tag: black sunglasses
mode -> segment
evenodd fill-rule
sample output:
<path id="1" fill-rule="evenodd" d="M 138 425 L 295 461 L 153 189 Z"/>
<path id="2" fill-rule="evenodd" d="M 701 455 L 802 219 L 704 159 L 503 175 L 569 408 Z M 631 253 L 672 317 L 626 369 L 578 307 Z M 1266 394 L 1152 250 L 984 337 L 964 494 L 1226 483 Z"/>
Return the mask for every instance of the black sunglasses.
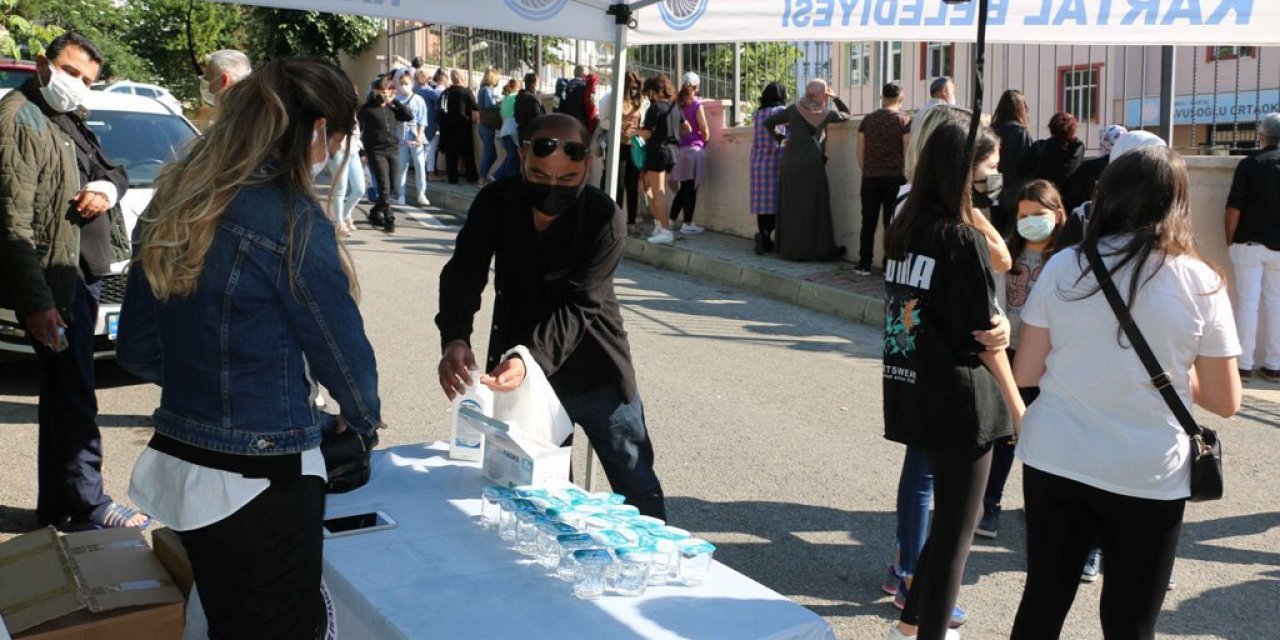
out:
<path id="1" fill-rule="evenodd" d="M 551 155 L 558 147 L 562 147 L 566 155 L 574 162 L 580 162 L 586 158 L 590 150 L 587 144 L 577 141 L 564 141 L 554 138 L 541 137 L 524 141 L 524 146 L 530 147 L 534 155 L 539 158 L 544 158 Z"/>

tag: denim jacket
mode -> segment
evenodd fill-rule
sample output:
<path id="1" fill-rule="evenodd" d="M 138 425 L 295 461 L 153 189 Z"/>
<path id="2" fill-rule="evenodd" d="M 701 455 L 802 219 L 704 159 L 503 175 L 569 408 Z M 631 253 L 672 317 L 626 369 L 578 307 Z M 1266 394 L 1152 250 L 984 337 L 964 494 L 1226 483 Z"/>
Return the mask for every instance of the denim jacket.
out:
<path id="1" fill-rule="evenodd" d="M 240 455 L 279 455 L 296 453 L 318 446 L 330 419 L 314 406 L 315 380 L 324 385 L 340 406 L 344 422 L 359 433 L 371 433 L 381 421 L 375 357 L 339 259 L 335 230 L 318 203 L 301 196 L 291 197 L 295 215 L 293 256 L 286 254 L 287 221 L 290 197 L 279 184 L 245 187 L 230 203 L 217 229 L 194 293 L 162 303 L 155 299 L 140 263 L 132 264 L 119 324 L 117 360 L 126 371 L 162 386 L 161 403 L 154 415 L 156 433 L 211 451 Z"/>

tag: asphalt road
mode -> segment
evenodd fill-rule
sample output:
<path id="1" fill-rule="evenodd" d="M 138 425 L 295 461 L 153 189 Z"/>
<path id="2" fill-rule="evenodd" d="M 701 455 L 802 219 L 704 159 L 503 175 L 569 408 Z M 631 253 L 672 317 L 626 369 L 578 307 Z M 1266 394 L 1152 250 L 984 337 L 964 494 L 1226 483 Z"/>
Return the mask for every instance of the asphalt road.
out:
<path id="1" fill-rule="evenodd" d="M 894 498 L 903 449 L 881 438 L 880 332 L 803 309 L 630 264 L 620 270 L 617 282 L 673 522 L 719 545 L 718 559 L 826 617 L 842 639 L 879 639 L 896 612 L 878 588 L 893 548 Z M 1280 499 L 1275 488 L 1280 457 L 1280 405 L 1251 400 L 1243 418 L 1205 421 L 1220 429 L 1228 451 L 1228 499 L 1189 507 L 1176 571 L 1178 587 L 1169 594 L 1159 628 L 1161 638 L 1251 640 L 1280 637 Z M 456 218 L 439 212 L 402 223 L 394 237 L 364 229 L 350 241 L 364 289 L 362 308 L 378 357 L 385 420 L 392 426 L 382 439 L 388 445 L 447 439 L 448 407 L 434 377 L 440 342 L 432 322 L 437 303 L 436 278 L 451 250 Z M 37 374 L 31 362 L 0 365 L 0 540 L 34 527 Z M 964 638 L 1006 638 L 1021 592 L 1024 550 L 1019 471 L 1014 470 L 999 540 L 974 545 L 960 600 L 972 613 Z M 158 389 L 132 380 L 110 362 L 99 365 L 101 420 L 105 435 L 107 488 L 124 500 L 131 466 L 149 437 L 148 417 L 158 402 Z M 1104 581 L 1081 588 L 1064 639 L 1100 639 L 1097 602 Z"/>

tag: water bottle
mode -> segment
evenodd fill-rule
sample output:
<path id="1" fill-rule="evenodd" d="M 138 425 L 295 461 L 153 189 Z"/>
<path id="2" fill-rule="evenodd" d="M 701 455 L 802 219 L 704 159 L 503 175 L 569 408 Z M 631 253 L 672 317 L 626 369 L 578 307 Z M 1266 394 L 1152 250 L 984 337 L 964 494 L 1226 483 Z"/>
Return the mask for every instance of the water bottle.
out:
<path id="1" fill-rule="evenodd" d="M 481 372 L 473 369 L 470 373 L 472 381 L 463 394 L 454 400 L 452 424 L 452 438 L 450 444 L 449 458 L 457 460 L 482 461 L 484 438 L 483 433 L 462 421 L 460 415 L 460 408 L 468 408 L 491 418 L 494 408 L 494 398 L 493 391 L 479 382 Z"/>

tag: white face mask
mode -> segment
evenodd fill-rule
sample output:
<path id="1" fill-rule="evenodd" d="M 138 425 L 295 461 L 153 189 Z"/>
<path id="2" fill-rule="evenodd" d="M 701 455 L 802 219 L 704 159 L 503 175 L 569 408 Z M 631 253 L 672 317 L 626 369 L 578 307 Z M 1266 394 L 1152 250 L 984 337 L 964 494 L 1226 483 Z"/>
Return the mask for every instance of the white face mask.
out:
<path id="1" fill-rule="evenodd" d="M 202 100 L 209 106 L 216 106 L 217 98 L 211 89 L 211 83 L 206 79 L 202 77 L 200 80 L 200 91 Z"/>
<path id="2" fill-rule="evenodd" d="M 51 64 L 49 68 L 50 78 L 47 84 L 40 88 L 41 94 L 50 108 L 58 113 L 65 113 L 73 111 L 82 105 L 88 97 L 90 88 L 84 84 L 82 80 L 59 70 Z"/>
<path id="3" fill-rule="evenodd" d="M 318 142 L 323 146 L 324 152 L 324 159 L 319 162 L 313 163 L 311 167 L 311 172 L 314 179 L 325 167 L 330 160 L 330 156 L 328 144 L 327 125 L 319 131 L 315 131 L 313 136 L 312 147 Z"/>
<path id="4" fill-rule="evenodd" d="M 1025 217 L 1017 221 L 1017 232 L 1026 240 L 1032 242 L 1043 242 L 1049 239 L 1055 229 L 1056 224 L 1053 216 L 1048 214 L 1039 214 Z"/>

